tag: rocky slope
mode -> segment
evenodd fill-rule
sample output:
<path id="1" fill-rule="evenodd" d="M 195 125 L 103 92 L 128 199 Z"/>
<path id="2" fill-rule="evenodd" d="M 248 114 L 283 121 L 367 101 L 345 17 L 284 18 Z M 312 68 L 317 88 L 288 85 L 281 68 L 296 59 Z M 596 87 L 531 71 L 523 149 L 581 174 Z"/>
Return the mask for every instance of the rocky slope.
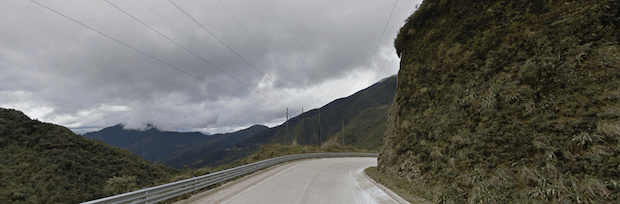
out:
<path id="1" fill-rule="evenodd" d="M 620 40 L 620 3 L 616 0 L 526 0 L 518 1 L 498 0 L 466 1 L 425 0 L 401 29 L 394 44 L 401 59 L 396 96 L 388 116 L 388 128 L 379 160 L 379 171 L 399 176 L 417 185 L 427 186 L 428 192 L 419 192 L 425 197 L 436 202 L 461 203 L 537 203 L 541 202 L 568 203 L 610 203 L 620 201 Z"/>

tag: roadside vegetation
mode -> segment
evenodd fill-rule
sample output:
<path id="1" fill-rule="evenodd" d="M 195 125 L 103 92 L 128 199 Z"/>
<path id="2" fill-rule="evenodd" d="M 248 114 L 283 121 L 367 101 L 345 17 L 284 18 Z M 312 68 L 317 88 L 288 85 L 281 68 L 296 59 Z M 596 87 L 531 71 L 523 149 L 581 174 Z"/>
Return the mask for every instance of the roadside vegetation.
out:
<path id="1" fill-rule="evenodd" d="M 102 142 L 91 140 L 75 134 L 70 130 L 64 127 L 31 119 L 19 111 L 0 108 L 0 203 L 78 203 L 139 189 L 167 181 L 180 172 L 174 169 L 151 163 L 126 150 L 113 147 Z"/>
<path id="2" fill-rule="evenodd" d="M 616 0 L 575 1 L 571 0 L 528 0 L 518 1 L 500 0 L 466 1 L 425 0 L 401 29 L 395 41 L 397 52 L 401 58 L 397 92 L 389 121 L 379 164 L 380 173 L 396 175 L 416 186 L 426 186 L 433 193 L 420 192 L 422 197 L 437 203 L 617 203 L 620 199 L 620 54 L 620 2 Z"/>

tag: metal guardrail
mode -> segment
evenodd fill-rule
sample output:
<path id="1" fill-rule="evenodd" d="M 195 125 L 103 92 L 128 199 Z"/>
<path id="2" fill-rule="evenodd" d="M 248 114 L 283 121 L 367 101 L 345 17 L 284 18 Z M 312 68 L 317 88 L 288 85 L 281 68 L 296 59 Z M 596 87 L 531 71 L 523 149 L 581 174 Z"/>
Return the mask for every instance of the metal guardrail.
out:
<path id="1" fill-rule="evenodd" d="M 212 185 L 219 183 L 268 167 L 288 161 L 309 158 L 332 157 L 378 157 L 378 154 L 364 153 L 314 153 L 312 154 L 303 154 L 284 156 L 261 161 L 221 171 L 183 180 L 144 189 L 86 202 L 83 204 L 118 203 L 141 203 L 148 204 L 155 203 L 179 196 L 183 194 L 193 192 Z"/>

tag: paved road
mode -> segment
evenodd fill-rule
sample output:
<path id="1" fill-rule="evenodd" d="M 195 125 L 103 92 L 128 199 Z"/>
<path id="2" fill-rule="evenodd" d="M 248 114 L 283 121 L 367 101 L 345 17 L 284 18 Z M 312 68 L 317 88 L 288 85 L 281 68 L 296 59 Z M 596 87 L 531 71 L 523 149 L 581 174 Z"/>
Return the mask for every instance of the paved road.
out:
<path id="1" fill-rule="evenodd" d="M 224 204 L 253 203 L 281 203 L 285 204 L 310 203 L 398 203 L 366 178 L 363 174 L 363 170 L 368 167 L 377 165 L 376 158 L 328 158 L 320 159 L 303 160 L 284 164 L 259 173 L 211 193 L 207 191 L 208 195 L 191 203 L 220 203 Z"/>

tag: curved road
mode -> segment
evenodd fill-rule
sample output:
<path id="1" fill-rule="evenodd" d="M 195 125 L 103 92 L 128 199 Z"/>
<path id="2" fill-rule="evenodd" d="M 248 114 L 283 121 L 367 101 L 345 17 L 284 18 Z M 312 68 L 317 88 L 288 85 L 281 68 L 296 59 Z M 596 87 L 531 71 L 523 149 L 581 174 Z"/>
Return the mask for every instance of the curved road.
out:
<path id="1" fill-rule="evenodd" d="M 197 196 L 198 200 L 194 198 L 192 203 L 220 203 L 224 204 L 253 203 L 280 203 L 285 204 L 308 203 L 399 203 L 376 186 L 363 175 L 363 170 L 368 167 L 377 165 L 377 158 L 327 158 L 325 159 L 312 159 L 286 163 L 255 174 L 232 183 Z M 397 197 L 396 199 L 403 200 Z"/>

